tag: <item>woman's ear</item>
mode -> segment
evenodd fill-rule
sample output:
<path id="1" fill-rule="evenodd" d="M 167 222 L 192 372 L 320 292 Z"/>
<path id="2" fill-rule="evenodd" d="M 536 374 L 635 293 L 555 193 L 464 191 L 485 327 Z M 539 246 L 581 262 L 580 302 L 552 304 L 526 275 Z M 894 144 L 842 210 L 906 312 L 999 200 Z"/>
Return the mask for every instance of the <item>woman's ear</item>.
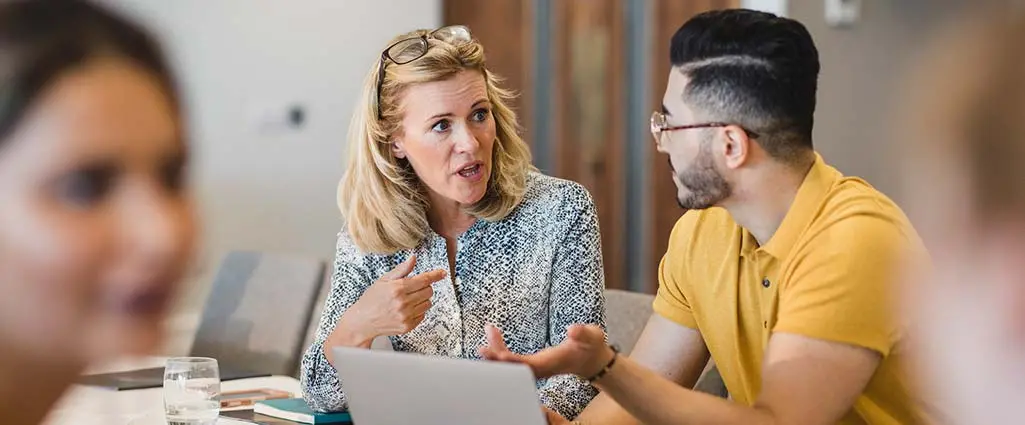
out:
<path id="1" fill-rule="evenodd" d="M 402 141 L 396 139 L 390 143 L 393 155 L 397 158 L 404 159 L 406 158 L 406 153 L 403 147 Z"/>

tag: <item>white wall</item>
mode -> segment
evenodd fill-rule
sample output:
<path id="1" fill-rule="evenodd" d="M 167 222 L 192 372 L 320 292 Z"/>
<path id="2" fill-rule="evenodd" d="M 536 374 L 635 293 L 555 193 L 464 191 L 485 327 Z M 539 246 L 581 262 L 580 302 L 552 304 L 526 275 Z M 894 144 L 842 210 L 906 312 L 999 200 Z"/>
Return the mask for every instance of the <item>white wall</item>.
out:
<path id="1" fill-rule="evenodd" d="M 192 143 L 196 157 L 194 174 L 205 225 L 204 259 L 207 266 L 182 307 L 187 311 L 199 311 L 217 261 L 229 249 L 249 249 L 291 253 L 328 258 L 333 257 L 334 237 L 341 224 L 335 201 L 336 185 L 343 171 L 346 129 L 363 77 L 384 44 L 393 36 L 417 28 L 437 27 L 441 20 L 440 0 L 103 0 L 153 26 L 172 58 L 184 93 Z M 299 131 L 261 128 L 256 117 L 267 112 L 283 115 L 292 103 L 304 105 L 308 120 Z"/>
<path id="2" fill-rule="evenodd" d="M 778 16 L 787 16 L 788 0 L 741 0 L 741 7 L 744 8 L 763 11 L 775 14 Z"/>

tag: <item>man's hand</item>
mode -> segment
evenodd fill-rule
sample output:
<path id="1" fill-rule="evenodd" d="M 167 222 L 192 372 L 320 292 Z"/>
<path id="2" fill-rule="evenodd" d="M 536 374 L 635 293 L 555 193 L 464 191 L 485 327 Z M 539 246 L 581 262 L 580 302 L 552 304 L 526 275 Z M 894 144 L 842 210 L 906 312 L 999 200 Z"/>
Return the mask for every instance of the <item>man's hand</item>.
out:
<path id="1" fill-rule="evenodd" d="M 480 355 L 487 360 L 527 364 L 538 379 L 564 374 L 572 374 L 587 378 L 597 375 L 609 362 L 615 354 L 606 343 L 605 335 L 602 329 L 595 325 L 571 325 L 567 331 L 567 338 L 560 344 L 531 355 L 524 355 L 513 353 L 507 348 L 500 329 L 492 325 L 487 325 L 486 330 L 488 345 L 480 348 Z"/>
<path id="2" fill-rule="evenodd" d="M 686 327 L 653 313 L 633 349 L 629 354 L 629 359 L 637 362 L 676 384 L 686 388 L 692 388 L 708 362 L 710 356 L 700 332 L 693 328 Z M 606 393 L 600 393 L 575 420 L 588 425 L 640 425 L 641 422 L 628 413 Z M 616 369 L 622 366 L 619 362 L 626 358 L 621 358 L 612 369 Z"/>

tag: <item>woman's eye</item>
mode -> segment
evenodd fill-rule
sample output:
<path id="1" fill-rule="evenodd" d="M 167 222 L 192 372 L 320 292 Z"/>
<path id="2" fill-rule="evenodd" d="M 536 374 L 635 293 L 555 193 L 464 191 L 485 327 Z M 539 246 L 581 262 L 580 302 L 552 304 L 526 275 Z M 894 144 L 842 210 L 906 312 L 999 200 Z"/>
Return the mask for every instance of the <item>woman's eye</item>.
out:
<path id="1" fill-rule="evenodd" d="M 432 127 L 432 131 L 437 132 L 444 132 L 450 129 L 451 126 L 448 120 L 442 120 L 438 122 Z"/>
<path id="2" fill-rule="evenodd" d="M 474 112 L 473 117 L 474 121 L 479 122 L 483 122 L 487 120 L 490 114 L 489 110 L 482 108 Z"/>
<path id="3" fill-rule="evenodd" d="M 181 193 L 186 185 L 186 171 L 187 167 L 184 159 L 176 159 L 164 165 L 161 170 L 161 182 L 166 189 L 173 193 Z"/>
<path id="4" fill-rule="evenodd" d="M 58 196 L 61 200 L 77 207 L 86 208 L 94 206 L 102 202 L 111 191 L 114 183 L 115 170 L 104 167 L 78 170 L 62 178 L 58 184 Z"/>

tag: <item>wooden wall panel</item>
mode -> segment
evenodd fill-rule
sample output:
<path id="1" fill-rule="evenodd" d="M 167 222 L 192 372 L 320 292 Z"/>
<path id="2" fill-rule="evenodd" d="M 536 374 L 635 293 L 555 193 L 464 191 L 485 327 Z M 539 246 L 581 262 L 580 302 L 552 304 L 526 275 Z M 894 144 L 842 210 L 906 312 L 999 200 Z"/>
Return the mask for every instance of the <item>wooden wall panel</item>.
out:
<path id="1" fill-rule="evenodd" d="M 461 24 L 469 27 L 474 37 L 481 41 L 485 48 L 488 69 L 505 79 L 501 86 L 518 94 L 512 106 L 524 131 L 524 139 L 528 144 L 532 142 L 531 131 L 531 105 L 532 100 L 531 67 L 533 63 L 533 41 L 532 2 L 528 0 L 487 0 L 486 5 L 480 0 L 444 0 L 443 5 L 443 25 Z"/>
<path id="2" fill-rule="evenodd" d="M 588 188 L 595 200 L 600 222 L 607 287 L 627 289 L 626 258 L 623 254 L 625 243 L 625 195 L 624 114 L 622 109 L 625 83 L 623 61 L 624 20 L 622 0 L 556 0 L 553 5 L 553 55 L 554 81 L 552 117 L 554 155 L 556 176 L 576 181 Z"/>

